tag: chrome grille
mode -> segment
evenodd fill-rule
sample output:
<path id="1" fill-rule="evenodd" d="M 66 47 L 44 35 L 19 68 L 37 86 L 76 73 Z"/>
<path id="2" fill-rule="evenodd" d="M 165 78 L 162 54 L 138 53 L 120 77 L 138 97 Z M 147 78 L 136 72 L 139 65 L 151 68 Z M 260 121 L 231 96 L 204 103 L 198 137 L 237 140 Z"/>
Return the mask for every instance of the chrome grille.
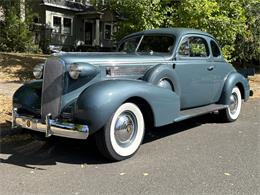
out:
<path id="1" fill-rule="evenodd" d="M 52 118 L 56 118 L 59 114 L 61 109 L 61 98 L 63 93 L 64 81 L 64 71 L 65 67 L 64 63 L 61 59 L 54 57 L 53 58 L 49 58 L 46 63 L 44 69 L 43 81 L 42 92 L 41 113 L 42 119 L 45 119 L 46 115 L 50 113 L 52 116 Z"/>

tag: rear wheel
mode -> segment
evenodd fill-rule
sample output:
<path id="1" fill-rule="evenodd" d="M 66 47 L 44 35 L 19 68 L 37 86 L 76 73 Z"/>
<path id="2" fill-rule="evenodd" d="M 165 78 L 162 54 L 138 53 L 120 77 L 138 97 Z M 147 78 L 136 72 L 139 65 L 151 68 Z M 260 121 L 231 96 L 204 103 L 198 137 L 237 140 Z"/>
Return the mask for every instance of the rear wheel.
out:
<path id="1" fill-rule="evenodd" d="M 144 120 L 143 115 L 141 111 L 138 106 L 132 103 L 123 103 L 117 110 L 110 119 L 107 124 L 102 131 L 99 131 L 96 135 L 96 140 L 97 146 L 102 154 L 106 157 L 112 160 L 118 161 L 126 159 L 132 156 L 136 153 L 140 146 L 142 142 L 144 134 Z"/>
<path id="2" fill-rule="evenodd" d="M 223 110 L 220 111 L 220 114 L 224 121 L 229 122 L 235 121 L 238 117 L 240 113 L 241 109 L 242 100 L 241 95 L 241 93 L 238 87 L 236 85 L 232 90 L 229 101 L 230 102 L 227 108 Z"/>

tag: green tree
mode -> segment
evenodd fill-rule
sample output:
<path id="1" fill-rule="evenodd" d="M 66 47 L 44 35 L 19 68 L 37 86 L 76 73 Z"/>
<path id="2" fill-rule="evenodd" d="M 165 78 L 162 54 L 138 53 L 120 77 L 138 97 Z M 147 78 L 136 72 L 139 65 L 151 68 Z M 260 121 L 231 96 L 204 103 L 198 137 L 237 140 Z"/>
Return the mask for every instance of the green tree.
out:
<path id="1" fill-rule="evenodd" d="M 33 15 L 30 10 L 28 6 L 26 4 L 25 9 L 26 17 L 24 21 L 21 20 L 20 15 L 20 6 L 19 1 L 12 1 L 0 0 L 0 7 L 2 7 L 4 15 L 4 19 L 0 23 L 0 51 L 17 52 L 21 52 L 30 51 L 34 48 L 36 47 L 33 42 L 33 34 L 29 29 L 32 22 Z"/>
<path id="2" fill-rule="evenodd" d="M 162 5 L 160 1 L 161 0 L 144 0 L 140 1 L 136 0 L 115 0 L 111 2 L 111 6 L 114 11 L 117 12 L 121 13 L 122 17 L 118 24 L 119 28 L 115 38 L 119 39 L 126 35 L 127 34 L 138 31 L 148 29 L 161 27 L 163 23 L 164 16 L 164 12 L 162 12 Z"/>
<path id="3" fill-rule="evenodd" d="M 258 0 L 241 0 L 242 5 L 245 10 L 246 24 L 244 33 L 237 36 L 237 38 L 233 55 L 236 60 L 242 64 L 246 64 L 248 62 L 254 62 L 259 64 L 260 62 L 260 10 L 260 1 Z"/>
<path id="4" fill-rule="evenodd" d="M 232 54 L 235 49 L 235 45 L 236 37 L 243 34 L 245 30 L 246 23 L 245 11 L 239 1 L 240 0 L 227 1 L 221 0 L 217 1 L 203 0 L 192 1 L 188 0 L 184 0 L 179 5 L 175 14 L 174 26 L 180 26 L 200 29 L 208 32 L 212 34 L 219 42 L 222 48 L 223 53 L 227 59 L 232 59 Z"/>
<path id="5" fill-rule="evenodd" d="M 217 39 L 221 46 L 225 57 L 229 60 L 249 60 L 256 59 L 259 54 L 259 27 L 259 4 L 260 0 L 231 0 L 233 1 L 217 0 L 214 1 L 210 0 L 161 0 L 144 0 L 140 1 L 136 0 L 112 0 L 112 8 L 120 13 L 127 18 L 118 23 L 119 30 L 115 37 L 118 39 L 127 34 L 133 32 L 148 29 L 162 27 L 183 27 L 194 28 L 209 32 Z M 241 43 L 249 45 L 247 50 Z M 251 55 L 252 50 L 254 54 Z M 251 50 L 250 54 L 247 53 Z"/>

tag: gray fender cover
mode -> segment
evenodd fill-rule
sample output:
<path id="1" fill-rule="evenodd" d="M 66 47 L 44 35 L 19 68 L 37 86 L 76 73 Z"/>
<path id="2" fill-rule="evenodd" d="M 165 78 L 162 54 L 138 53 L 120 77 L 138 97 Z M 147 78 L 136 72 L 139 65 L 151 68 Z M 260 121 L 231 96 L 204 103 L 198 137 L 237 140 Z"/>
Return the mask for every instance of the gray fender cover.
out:
<path id="1" fill-rule="evenodd" d="M 160 65 L 160 64 L 148 70 L 146 74 L 144 76 L 144 80 L 149 82 L 155 85 L 157 85 L 162 78 L 165 78 L 169 80 L 173 86 L 175 92 L 180 96 L 181 92 L 181 88 L 180 88 L 178 80 L 178 76 L 172 67 L 173 66 L 165 65 Z"/>
<path id="2" fill-rule="evenodd" d="M 237 72 L 231 72 L 227 77 L 225 81 L 225 83 L 222 92 L 219 102 L 219 103 L 223 104 L 228 105 L 230 100 L 229 98 L 231 94 L 231 92 L 234 86 L 238 85 L 236 84 L 241 84 L 243 89 L 242 93 L 245 95 L 241 98 L 244 98 L 245 101 L 248 100 L 250 91 L 250 88 L 247 80 L 244 76 Z"/>
<path id="3" fill-rule="evenodd" d="M 106 80 L 94 84 L 89 87 L 82 92 L 79 97 L 76 104 L 76 109 L 75 118 L 83 123 L 88 125 L 90 129 L 90 133 L 93 133 L 103 127 L 119 106 L 125 102 L 130 98 L 136 97 L 141 98 L 147 102 L 150 106 L 153 113 L 155 126 L 160 126 L 168 124 L 173 122 L 175 118 L 179 116 L 180 106 L 180 100 L 177 94 L 170 90 L 159 87 L 143 81 L 133 80 Z"/>

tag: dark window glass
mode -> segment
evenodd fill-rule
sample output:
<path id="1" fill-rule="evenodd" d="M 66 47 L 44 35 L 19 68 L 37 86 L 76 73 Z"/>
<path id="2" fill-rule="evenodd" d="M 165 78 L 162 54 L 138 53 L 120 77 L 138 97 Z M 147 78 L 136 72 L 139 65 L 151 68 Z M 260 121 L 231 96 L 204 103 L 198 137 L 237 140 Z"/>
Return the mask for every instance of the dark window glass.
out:
<path id="1" fill-rule="evenodd" d="M 180 56 L 189 57 L 205 57 L 209 56 L 209 50 L 208 45 L 205 39 L 204 39 L 200 37 L 188 37 L 190 38 L 185 38 L 182 42 L 178 52 Z"/>
<path id="2" fill-rule="evenodd" d="M 120 45 L 118 50 L 121 52 L 125 52 L 130 53 L 135 52 L 135 51 L 137 47 L 141 37 L 134 37 L 130 38 L 125 41 Z"/>
<path id="3" fill-rule="evenodd" d="M 152 35 L 148 36 L 144 36 L 140 45 L 138 49 L 138 52 L 147 52 L 151 53 L 155 52 L 162 53 L 171 53 L 173 48 L 174 42 L 174 38 L 169 36 L 161 36 L 155 35 Z"/>
<path id="4" fill-rule="evenodd" d="M 205 57 L 209 56 L 209 50 L 207 42 L 203 38 L 197 37 L 192 37 L 189 39 L 190 55 L 192 57 Z"/>
<path id="5" fill-rule="evenodd" d="M 215 42 L 216 41 L 211 40 L 210 44 L 211 46 L 213 57 L 219 57 L 221 54 L 220 50 L 218 46 Z"/>
<path id="6" fill-rule="evenodd" d="M 70 36 L 71 32 L 71 30 L 72 26 L 71 28 L 72 20 L 73 19 L 68 18 L 64 18 L 63 20 L 64 26 L 63 33 L 65 34 L 69 34 Z"/>
<path id="7" fill-rule="evenodd" d="M 112 25 L 108 24 L 105 24 L 105 29 L 104 38 L 107 40 L 111 40 L 112 36 Z"/>
<path id="8" fill-rule="evenodd" d="M 53 26 L 54 30 L 53 28 L 54 32 L 59 33 L 61 33 L 61 17 L 53 16 Z"/>
<path id="9" fill-rule="evenodd" d="M 186 38 L 182 41 L 182 45 L 181 43 L 178 54 L 181 56 L 185 57 L 189 57 L 190 53 L 189 44 L 189 40 L 190 39 Z"/>

